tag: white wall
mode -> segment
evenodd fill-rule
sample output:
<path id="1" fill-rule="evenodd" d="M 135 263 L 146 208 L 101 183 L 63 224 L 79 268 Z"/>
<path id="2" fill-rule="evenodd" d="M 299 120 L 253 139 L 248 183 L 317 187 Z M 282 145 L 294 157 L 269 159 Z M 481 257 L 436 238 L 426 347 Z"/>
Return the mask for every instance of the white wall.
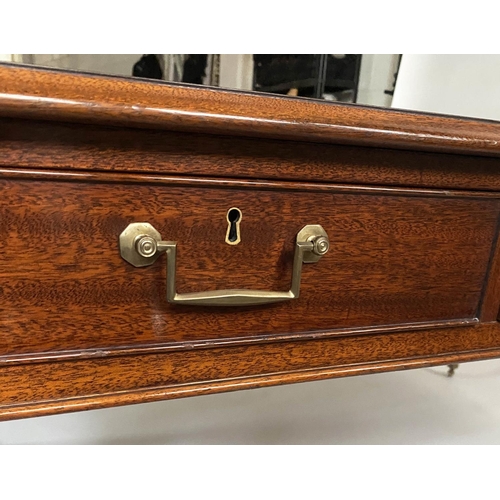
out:
<path id="1" fill-rule="evenodd" d="M 91 72 L 122 76 L 132 76 L 132 70 L 133 66 L 142 56 L 142 54 L 115 54 L 111 55 L 105 54 L 73 54 L 65 55 L 43 54 L 41 55 L 31 55 L 30 59 L 30 63 L 42 66 Z"/>
<path id="2" fill-rule="evenodd" d="M 390 106 L 392 97 L 383 91 L 393 89 L 394 77 L 397 67 L 398 55 L 394 54 L 362 54 L 359 79 L 357 103 L 360 104 L 386 107 Z"/>
<path id="3" fill-rule="evenodd" d="M 252 90 L 253 86 L 253 56 L 250 54 L 220 54 L 219 81 L 219 86 L 224 88 L 248 90 Z"/>
<path id="4" fill-rule="evenodd" d="M 472 117 L 500 120 L 500 55 L 404 55 L 401 64 L 392 107 Z"/>

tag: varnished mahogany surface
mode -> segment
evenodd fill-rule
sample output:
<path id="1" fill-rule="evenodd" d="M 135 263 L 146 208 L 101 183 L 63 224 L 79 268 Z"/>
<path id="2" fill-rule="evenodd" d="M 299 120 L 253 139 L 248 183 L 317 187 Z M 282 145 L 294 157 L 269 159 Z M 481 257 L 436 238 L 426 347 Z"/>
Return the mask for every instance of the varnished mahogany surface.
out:
<path id="1" fill-rule="evenodd" d="M 14 418 L 230 390 L 500 356 L 500 330 L 496 321 L 500 304 L 500 248 L 498 238 L 500 203 L 499 145 L 500 124 L 284 98 L 0 65 L 0 242 L 0 418 Z M 294 237 L 305 224 L 322 224 L 330 236 L 332 250 L 317 263 L 304 265 L 300 299 L 264 307 L 210 309 L 169 305 L 165 299 L 165 255 L 149 268 L 136 269 L 119 257 L 118 235 L 131 222 L 151 222 L 166 239 L 178 241 L 178 292 L 234 288 L 288 290 Z M 227 209 L 236 206 L 242 211 L 242 242 L 234 247 L 224 243 Z"/>
<path id="2" fill-rule="evenodd" d="M 10 419 L 136 403 L 261 387 L 272 385 L 388 371 L 500 357 L 500 330 L 495 323 L 480 326 L 425 330 L 416 332 L 386 333 L 342 338 L 199 350 L 186 350 L 181 352 L 113 357 L 102 355 L 90 360 L 78 361 L 44 362 L 7 366 L 0 369 L 0 419 Z"/>
<path id="3" fill-rule="evenodd" d="M 0 109 L 0 166 L 22 168 L 98 171 L 133 172 L 227 178 L 288 180 L 293 181 L 440 188 L 447 189 L 500 190 L 500 158 L 469 156 L 386 149 L 383 143 L 374 148 L 333 144 L 310 144 L 304 141 L 291 141 L 190 133 L 99 126 L 29 120 L 2 118 Z"/>
<path id="4" fill-rule="evenodd" d="M 491 196 L 446 192 L 328 186 L 290 185 L 283 183 L 221 183 L 169 178 L 149 181 L 148 177 L 109 176 L 107 181 L 100 175 L 83 183 L 78 177 L 61 182 L 46 174 L 34 179 L 9 178 L 8 170 L 0 181 L 3 202 L 0 208 L 0 231 L 4 237 L 0 270 L 2 316 L 0 320 L 0 355 L 6 355 L 169 344 L 205 343 L 256 336 L 314 335 L 319 332 L 374 326 L 475 319 L 478 315 L 498 219 L 500 200 Z M 150 221 L 162 234 L 164 239 L 178 242 L 177 289 L 179 293 L 232 288 L 283 290 L 290 288 L 295 234 L 305 225 L 320 222 L 330 236 L 331 250 L 320 262 L 304 266 L 300 299 L 279 304 L 239 308 L 201 308 L 168 304 L 166 300 L 166 256 L 147 268 L 137 269 L 120 258 L 117 238 L 130 222 Z M 240 245 L 232 246 L 225 244 L 228 208 L 237 206 L 243 214 Z"/>
<path id="5" fill-rule="evenodd" d="M 258 93 L 238 92 L 202 87 L 166 84 L 158 82 L 75 73 L 2 64 L 0 68 L 0 90 L 2 94 L 2 116 L 14 117 L 162 129 L 215 134 L 278 138 L 311 142 L 341 143 L 382 147 L 474 154 L 498 155 L 500 151 L 500 124 L 494 122 L 356 106 L 299 98 L 286 98 Z"/>

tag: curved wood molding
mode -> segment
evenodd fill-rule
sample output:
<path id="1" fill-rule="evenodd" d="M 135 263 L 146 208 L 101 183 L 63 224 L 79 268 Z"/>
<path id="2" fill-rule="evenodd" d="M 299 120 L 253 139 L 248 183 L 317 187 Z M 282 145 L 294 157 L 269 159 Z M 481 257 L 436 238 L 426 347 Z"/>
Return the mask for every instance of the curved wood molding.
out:
<path id="1" fill-rule="evenodd" d="M 500 123 L 485 121 L 333 103 L 303 99 L 172 84 L 160 82 L 75 73 L 7 64 L 1 64 L 0 69 L 0 116 L 75 122 L 229 135 L 382 147 L 387 148 L 448 152 L 495 156 L 500 155 Z"/>
<path id="2" fill-rule="evenodd" d="M 496 358 L 500 356 L 500 327 L 495 323 L 477 326 L 387 334 L 382 333 L 364 337 L 351 337 L 316 341 L 276 343 L 265 346 L 228 347 L 212 350 L 198 350 L 156 355 L 129 356 L 14 366 L 0 370 L 0 421 L 171 399 L 326 379 Z"/>

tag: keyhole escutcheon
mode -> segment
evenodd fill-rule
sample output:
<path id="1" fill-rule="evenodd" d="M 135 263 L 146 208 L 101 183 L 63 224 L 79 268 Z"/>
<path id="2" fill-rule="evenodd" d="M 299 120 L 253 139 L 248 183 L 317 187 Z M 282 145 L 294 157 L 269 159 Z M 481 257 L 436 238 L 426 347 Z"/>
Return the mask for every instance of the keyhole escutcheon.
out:
<path id="1" fill-rule="evenodd" d="M 234 207 L 228 210 L 226 220 L 227 218 L 228 226 L 226 234 L 226 243 L 233 245 L 237 245 L 241 240 L 240 229 L 240 225 L 242 217 L 242 213 L 238 208 Z"/>

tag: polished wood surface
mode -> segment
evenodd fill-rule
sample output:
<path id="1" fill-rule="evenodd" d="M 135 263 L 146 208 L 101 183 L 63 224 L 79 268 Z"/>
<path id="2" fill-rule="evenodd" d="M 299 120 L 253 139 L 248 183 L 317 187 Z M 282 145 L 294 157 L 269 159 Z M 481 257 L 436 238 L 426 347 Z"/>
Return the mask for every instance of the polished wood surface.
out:
<path id="1" fill-rule="evenodd" d="M 1 64 L 0 69 L 1 116 L 98 124 L 104 124 L 229 135 L 273 138 L 382 147 L 498 156 L 500 152 L 500 124 L 495 122 L 357 106 L 300 98 L 294 98 L 193 86 L 167 84 L 161 82 L 103 76 Z"/>
<path id="2" fill-rule="evenodd" d="M 9 179 L 6 171 L 0 184 L 3 200 L 0 210 L 0 232 L 5 235 L 0 263 L 1 301 L 5 313 L 0 320 L 0 356 L 60 351 L 107 349 L 148 345 L 207 343 L 224 339 L 243 339 L 254 336 L 309 337 L 321 332 L 374 326 L 475 319 L 483 292 L 500 208 L 500 200 L 490 196 L 447 192 L 329 186 L 314 186 L 280 183 L 213 183 L 169 178 L 149 183 L 146 176 L 111 175 L 97 183 L 75 179 L 59 182 L 47 173 L 35 179 Z M 132 222 L 149 222 L 161 232 L 164 239 L 178 242 L 177 284 L 179 293 L 223 289 L 289 290 L 295 235 L 306 224 L 320 223 L 330 236 L 331 250 L 319 263 L 304 265 L 300 299 L 280 304 L 239 308 L 200 308 L 167 304 L 165 255 L 148 268 L 137 269 L 119 257 L 118 236 Z M 242 211 L 241 243 L 235 246 L 225 244 L 227 210 L 236 206 Z"/>
<path id="3" fill-rule="evenodd" d="M 185 351 L 170 353 L 113 357 L 99 356 L 92 360 L 51 363 L 47 362 L 5 367 L 0 370 L 0 420 L 19 418 L 192 396 L 275 385 L 397 370 L 500 357 L 500 330 L 496 324 L 485 324 L 480 326 L 425 330 L 416 332 L 386 333 L 366 336 L 278 343 L 262 345 Z"/>
<path id="4" fill-rule="evenodd" d="M 112 171 L 228 178 L 285 180 L 307 182 L 327 182 L 353 184 L 440 188 L 447 189 L 500 190 L 500 158 L 443 154 L 328 144 L 311 144 L 304 142 L 236 137 L 125 128 L 0 118 L 0 165 L 8 167 L 73 171 Z"/>
<path id="5" fill-rule="evenodd" d="M 16 418 L 278 384 L 500 356 L 500 247 L 498 240 L 500 205 L 499 124 L 495 123 L 124 79 L 0 65 L 0 241 L 0 419 Z M 244 308 L 205 308 L 167 304 L 165 255 L 149 268 L 135 268 L 119 257 L 118 236 L 131 222 L 151 222 L 166 239 L 178 242 L 177 284 L 179 293 L 234 288 L 286 291 L 290 286 L 294 237 L 305 224 L 322 224 L 331 239 L 331 250 L 317 263 L 304 265 L 300 298 L 286 303 Z M 227 211 L 233 206 L 242 210 L 240 245 L 226 245 Z"/>

